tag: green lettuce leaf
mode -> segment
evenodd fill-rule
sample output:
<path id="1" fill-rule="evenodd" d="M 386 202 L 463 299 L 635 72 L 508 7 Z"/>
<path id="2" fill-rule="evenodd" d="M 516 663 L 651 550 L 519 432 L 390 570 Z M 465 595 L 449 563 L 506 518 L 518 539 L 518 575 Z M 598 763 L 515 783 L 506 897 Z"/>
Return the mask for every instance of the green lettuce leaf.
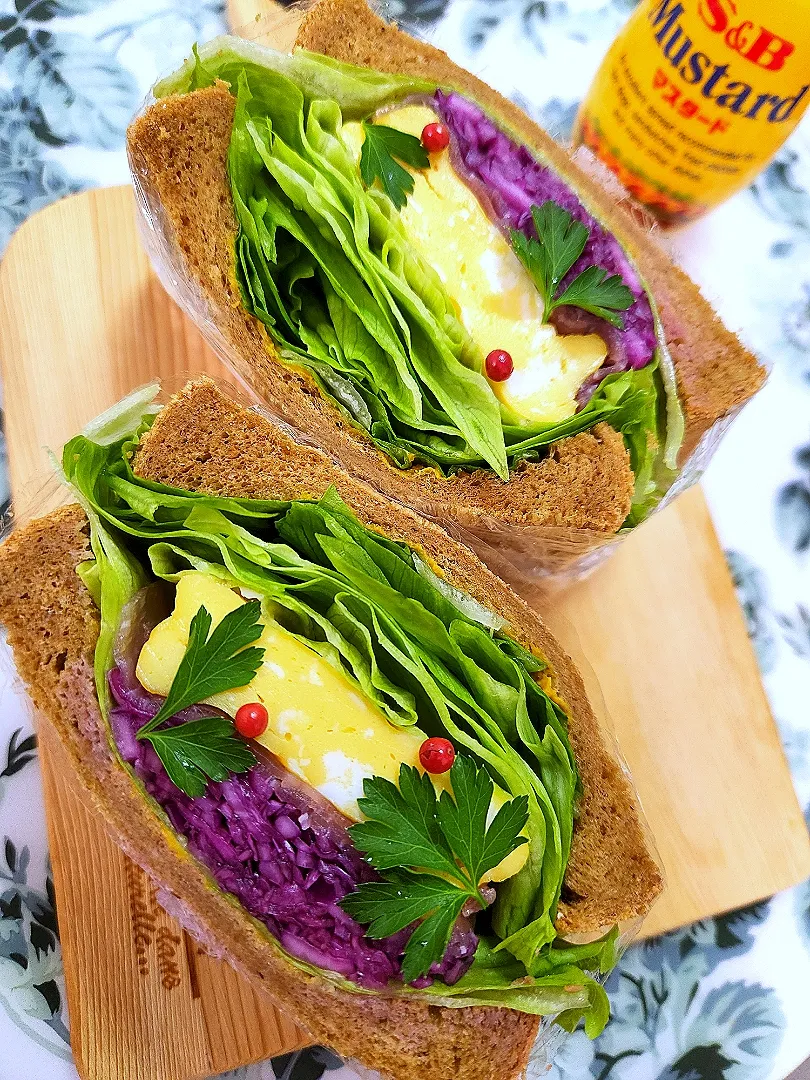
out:
<path id="1" fill-rule="evenodd" d="M 77 571 L 99 607 L 100 625 L 94 660 L 94 678 L 99 701 L 105 714 L 110 704 L 107 674 L 113 664 L 114 643 L 124 607 L 148 580 L 141 563 L 131 554 L 114 529 L 110 529 L 97 510 L 92 493 L 105 482 L 106 470 L 120 459 L 122 442 L 138 437 L 148 429 L 159 406 L 153 404 L 160 387 L 156 384 L 134 392 L 90 423 L 82 434 L 69 441 L 62 450 L 61 473 L 76 495 L 87 515 L 90 526 L 90 541 L 93 560 L 80 564 Z"/>
<path id="2" fill-rule="evenodd" d="M 198 49 L 194 48 L 192 57 L 175 73 L 158 82 L 152 90 L 156 98 L 185 93 L 210 84 L 217 78 L 235 87 L 240 72 L 246 68 L 255 68 L 261 78 L 266 71 L 274 71 L 297 83 L 304 90 L 308 102 L 321 99 L 340 101 L 345 117 L 361 119 L 386 103 L 402 99 L 410 94 L 433 92 L 436 83 L 402 75 L 379 72 L 299 49 L 291 54 L 281 53 L 234 36 L 221 35 Z"/>
<path id="3" fill-rule="evenodd" d="M 336 100 L 311 99 L 312 86 L 286 60 L 268 52 L 268 66 L 234 60 L 229 52 L 218 52 L 205 61 L 206 71 L 228 81 L 238 100 L 228 161 L 238 222 L 237 263 L 245 306 L 267 326 L 286 362 L 304 368 L 347 413 L 404 466 L 428 449 L 428 461 L 435 450 L 443 464 L 459 466 L 470 460 L 489 465 L 505 478 L 508 473 L 499 405 L 481 371 L 480 357 L 469 367 L 474 350 L 435 272 L 415 254 L 405 237 L 393 207 L 380 192 L 364 188 L 355 159 L 340 135 L 343 120 L 351 115 L 350 97 L 335 89 Z"/>
<path id="4" fill-rule="evenodd" d="M 459 981 L 449 987 L 436 981 L 421 994 L 444 1007 L 460 1007 L 477 1004 L 500 1005 L 537 1015 L 552 1015 L 570 1031 L 584 1017 L 586 1021 L 586 1030 L 592 1038 L 601 1033 L 609 1016 L 609 1005 L 606 993 L 597 979 L 583 971 L 577 961 L 584 961 L 591 965 L 590 970 L 602 975 L 610 968 L 600 966 L 603 962 L 612 966 L 616 961 L 616 931 L 589 946 L 576 946 L 571 949 L 549 947 L 545 952 L 550 958 L 555 952 L 560 954 L 559 963 L 549 960 L 542 974 L 535 976 L 528 975 L 524 966 L 507 953 L 498 951 L 493 938 L 481 939 L 472 965 Z"/>

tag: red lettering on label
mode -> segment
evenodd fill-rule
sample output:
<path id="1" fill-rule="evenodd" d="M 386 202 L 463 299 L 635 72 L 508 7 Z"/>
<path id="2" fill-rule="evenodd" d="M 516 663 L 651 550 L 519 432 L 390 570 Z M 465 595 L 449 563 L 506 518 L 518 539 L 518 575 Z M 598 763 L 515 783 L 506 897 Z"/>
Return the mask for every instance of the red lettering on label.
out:
<path id="1" fill-rule="evenodd" d="M 782 70 L 786 59 L 796 50 L 793 43 L 762 26 L 758 27 L 751 21 L 745 20 L 734 26 L 730 26 L 730 15 L 737 15 L 737 10 L 734 0 L 699 0 L 698 13 L 708 28 L 713 32 L 724 35 L 725 42 L 729 47 L 762 69 L 772 71 Z"/>
<path id="2" fill-rule="evenodd" d="M 754 24 L 749 21 L 743 21 L 741 24 L 728 30 L 724 39 L 727 45 L 733 50 L 744 54 L 744 50 L 750 44 L 750 39 L 747 35 L 747 31 L 754 29 Z"/>
<path id="3" fill-rule="evenodd" d="M 723 33 L 729 26 L 729 17 L 723 7 L 722 0 L 700 0 L 698 7 L 698 12 L 709 29 L 714 32 Z M 732 14 L 736 14 L 736 7 L 732 0 L 729 4 Z"/>
<path id="4" fill-rule="evenodd" d="M 742 55 L 765 70 L 776 71 L 782 68 L 786 59 L 795 51 L 795 45 L 763 28 L 749 50 Z"/>

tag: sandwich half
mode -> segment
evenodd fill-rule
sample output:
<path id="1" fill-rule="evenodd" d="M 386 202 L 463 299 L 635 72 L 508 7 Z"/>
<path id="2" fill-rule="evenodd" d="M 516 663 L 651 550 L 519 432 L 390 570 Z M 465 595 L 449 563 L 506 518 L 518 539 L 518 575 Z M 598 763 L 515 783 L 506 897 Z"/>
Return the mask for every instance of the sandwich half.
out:
<path id="1" fill-rule="evenodd" d="M 679 477 L 695 477 L 712 432 L 760 387 L 765 373 L 692 284 L 651 241 L 647 232 L 524 113 L 438 51 L 383 22 L 360 0 L 321 0 L 305 17 L 291 56 L 231 37 L 214 40 L 154 90 L 156 101 L 129 127 L 128 150 L 157 268 L 172 291 L 211 336 L 226 361 L 275 411 L 353 472 L 407 505 L 508 541 L 510 529 L 562 530 L 581 552 L 645 518 Z"/>
<path id="2" fill-rule="evenodd" d="M 506 1080 L 521 1075 L 541 1025 L 601 1031 L 609 1011 L 601 980 L 615 961 L 623 932 L 646 913 L 663 884 L 630 782 L 608 750 L 576 670 L 536 615 L 468 551 L 440 529 L 338 469 L 320 450 L 302 446 L 255 410 L 242 407 L 207 380 L 191 383 L 162 409 L 153 404 L 155 388 L 131 396 L 64 447 L 61 469 L 79 502 L 21 528 L 0 547 L 0 618 L 35 707 L 57 732 L 85 789 L 120 845 L 158 882 L 165 903 L 205 945 L 226 956 L 320 1042 L 396 1080 Z"/>

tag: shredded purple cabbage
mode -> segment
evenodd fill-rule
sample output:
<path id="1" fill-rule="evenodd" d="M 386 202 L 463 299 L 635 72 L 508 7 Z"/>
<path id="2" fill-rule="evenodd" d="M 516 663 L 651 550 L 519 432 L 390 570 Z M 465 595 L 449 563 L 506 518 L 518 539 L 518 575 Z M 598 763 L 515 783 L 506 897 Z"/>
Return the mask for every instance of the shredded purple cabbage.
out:
<path id="1" fill-rule="evenodd" d="M 311 808 L 296 779 L 280 767 L 273 771 L 261 762 L 247 773 L 219 782 L 209 782 L 205 795 L 192 799 L 173 785 L 149 742 L 136 740 L 135 732 L 158 711 L 162 699 L 145 691 L 132 677 L 125 662 L 119 662 L 109 675 L 109 687 L 116 703 L 109 718 L 118 749 L 168 817 L 175 830 L 187 839 L 190 852 L 210 870 L 219 886 L 236 897 L 248 913 L 262 922 L 288 953 L 316 967 L 337 973 L 366 988 L 383 989 L 390 981 L 401 981 L 402 957 L 409 930 L 375 941 L 366 938 L 362 927 L 339 907 L 337 902 L 361 882 L 379 879 L 353 846 L 346 829 Z M 430 975 L 450 985 L 458 980 L 471 964 L 478 942 L 467 920 L 458 920 L 443 960 L 431 968 Z M 211 708 L 193 707 L 174 718 L 175 723 L 212 714 Z M 414 986 L 427 986 L 434 980 L 426 976 Z"/>
<path id="2" fill-rule="evenodd" d="M 573 309 L 560 308 L 551 316 L 561 333 L 590 332 L 596 327 L 608 344 L 609 354 L 606 363 L 583 387 L 578 399 L 583 405 L 599 381 L 608 374 L 645 367 L 651 360 L 656 346 L 655 324 L 649 301 L 638 277 L 617 240 L 589 215 L 575 194 L 555 172 L 537 162 L 526 147 L 515 143 L 493 123 L 479 107 L 461 95 L 437 90 L 434 99 L 440 115 L 451 131 L 451 152 L 454 166 L 500 225 L 521 231 L 530 238 L 536 237 L 530 207 L 554 200 L 591 231 L 583 253 L 561 284 L 565 286 L 587 267 L 595 264 L 613 275 L 618 273 L 636 298 L 630 308 L 621 313 L 625 329 L 620 331 L 598 317 Z"/>

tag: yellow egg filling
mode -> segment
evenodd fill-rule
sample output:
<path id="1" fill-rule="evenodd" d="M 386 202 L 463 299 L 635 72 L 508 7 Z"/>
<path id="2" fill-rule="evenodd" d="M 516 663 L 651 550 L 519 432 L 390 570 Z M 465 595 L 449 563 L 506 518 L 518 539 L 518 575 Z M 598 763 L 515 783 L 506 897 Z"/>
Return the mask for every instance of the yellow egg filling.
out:
<path id="1" fill-rule="evenodd" d="M 506 381 L 489 383 L 499 400 L 523 421 L 534 423 L 555 423 L 570 417 L 577 410 L 576 393 L 588 377 L 600 368 L 607 355 L 607 346 L 600 335 L 558 335 L 552 325 L 543 323 L 543 301 L 532 280 L 499 228 L 488 218 L 472 190 L 456 174 L 447 151 L 430 154 L 430 169 L 412 171 L 415 185 L 399 215 L 411 245 L 439 276 L 480 356 L 482 372 L 486 355 L 495 349 L 506 350 L 512 357 L 515 371 Z M 413 105 L 395 109 L 379 115 L 376 121 L 418 137 L 426 125 L 439 119 L 430 107 Z M 343 126 L 344 139 L 359 158 L 363 137 L 361 124 L 350 122 Z"/>
<path id="2" fill-rule="evenodd" d="M 258 740 L 294 774 L 318 791 L 349 818 L 358 822 L 362 817 L 358 804 L 365 777 L 380 776 L 397 783 L 401 763 L 421 768 L 418 752 L 427 735 L 416 727 L 398 727 L 344 675 L 304 643 L 265 614 L 261 636 L 255 644 L 265 650 L 263 664 L 249 685 L 214 696 L 205 702 L 234 717 L 241 705 L 259 701 L 268 709 L 268 727 Z M 166 697 L 187 646 L 191 620 L 202 605 L 211 615 L 214 628 L 226 614 L 245 602 L 241 595 L 211 575 L 191 570 L 178 580 L 173 613 L 154 628 L 139 655 L 136 673 L 141 684 L 150 692 Z M 487 880 L 501 881 L 515 874 L 524 865 L 528 850 L 524 844 L 488 873 Z M 496 786 L 490 809 L 490 819 L 509 796 Z M 448 774 L 432 776 L 436 789 L 449 788 Z"/>

